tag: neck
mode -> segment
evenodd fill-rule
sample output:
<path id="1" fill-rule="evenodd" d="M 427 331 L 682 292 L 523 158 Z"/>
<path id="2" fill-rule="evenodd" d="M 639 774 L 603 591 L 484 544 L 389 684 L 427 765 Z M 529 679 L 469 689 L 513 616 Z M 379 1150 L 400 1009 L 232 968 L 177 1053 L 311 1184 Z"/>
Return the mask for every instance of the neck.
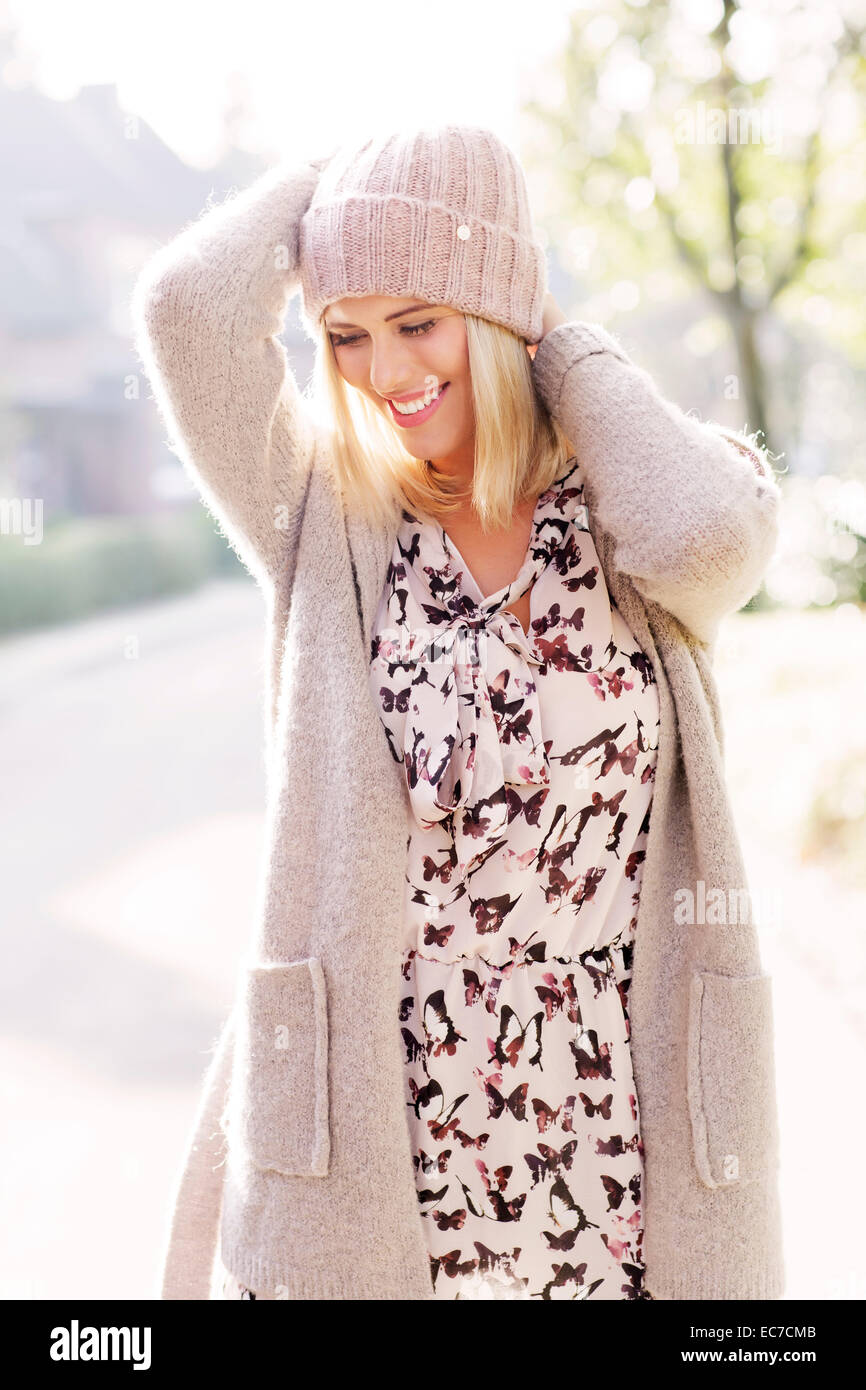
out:
<path id="1" fill-rule="evenodd" d="M 450 465 L 448 461 L 436 460 L 425 460 L 425 468 L 438 479 L 445 480 L 456 488 L 466 493 L 467 498 L 471 498 L 474 468 L 456 467 Z"/>
<path id="2" fill-rule="evenodd" d="M 428 468 L 439 477 L 447 480 L 456 486 L 471 493 L 475 464 L 475 442 L 474 436 L 450 454 L 438 458 L 425 461 Z"/>

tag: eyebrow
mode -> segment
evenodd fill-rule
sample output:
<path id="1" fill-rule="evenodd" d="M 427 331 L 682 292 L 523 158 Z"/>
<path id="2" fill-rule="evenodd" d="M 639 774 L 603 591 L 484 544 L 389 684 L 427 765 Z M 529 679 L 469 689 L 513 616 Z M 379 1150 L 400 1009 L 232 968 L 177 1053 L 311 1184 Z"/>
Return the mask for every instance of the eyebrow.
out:
<path id="1" fill-rule="evenodd" d="M 389 322 L 404 315 L 435 306 L 431 306 L 426 303 L 419 303 L 387 316 L 384 321 Z M 348 329 L 360 327 L 359 325 L 343 322 L 332 321 L 326 323 L 326 328 L 331 329 Z"/>

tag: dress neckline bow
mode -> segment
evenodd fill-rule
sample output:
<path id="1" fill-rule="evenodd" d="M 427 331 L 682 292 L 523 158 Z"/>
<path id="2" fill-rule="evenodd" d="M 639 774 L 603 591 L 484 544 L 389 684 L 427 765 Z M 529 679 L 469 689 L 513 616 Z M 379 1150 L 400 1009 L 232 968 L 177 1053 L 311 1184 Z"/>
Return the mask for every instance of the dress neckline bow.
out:
<path id="1" fill-rule="evenodd" d="M 564 473 L 537 498 L 525 559 L 513 581 L 484 597 L 458 548 L 440 524 L 404 509 L 372 644 L 370 673 L 393 756 L 404 766 L 412 813 L 423 830 L 451 816 L 457 867 L 462 875 L 501 846 L 508 823 L 524 804 L 524 787 L 537 811 L 549 787 L 548 750 L 543 735 L 536 677 L 551 655 L 546 619 L 536 619 L 526 634 L 517 616 L 505 607 L 544 578 L 544 600 L 558 598 L 557 580 L 568 587 L 581 559 L 577 533 L 589 530 L 578 461 L 572 457 Z M 585 575 L 587 595 L 600 584 L 592 603 L 610 606 L 599 565 Z"/>

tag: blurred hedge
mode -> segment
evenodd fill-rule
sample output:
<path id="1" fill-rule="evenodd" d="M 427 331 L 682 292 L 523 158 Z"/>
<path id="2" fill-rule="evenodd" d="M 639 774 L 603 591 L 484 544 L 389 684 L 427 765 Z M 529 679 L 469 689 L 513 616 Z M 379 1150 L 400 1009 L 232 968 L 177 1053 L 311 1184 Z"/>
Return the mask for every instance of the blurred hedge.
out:
<path id="1" fill-rule="evenodd" d="M 174 511 L 142 516 L 100 516 L 64 519 L 46 527 L 40 544 L 26 545 L 19 535 L 0 535 L 0 634 L 77 619 L 95 612 L 193 589 L 215 575 L 249 576 L 202 506 L 195 504 Z"/>

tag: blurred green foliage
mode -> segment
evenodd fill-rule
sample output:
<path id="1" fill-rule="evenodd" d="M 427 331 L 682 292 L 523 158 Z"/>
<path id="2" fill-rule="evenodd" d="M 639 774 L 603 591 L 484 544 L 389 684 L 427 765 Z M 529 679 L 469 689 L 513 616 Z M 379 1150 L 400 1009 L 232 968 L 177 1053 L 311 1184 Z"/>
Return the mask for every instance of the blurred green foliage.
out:
<path id="1" fill-rule="evenodd" d="M 846 755 L 843 759 L 823 768 L 820 783 L 815 792 L 804 827 L 800 853 L 805 861 L 818 861 L 856 887 L 866 888 L 866 750 L 861 749 Z"/>
<path id="2" fill-rule="evenodd" d="M 46 527 L 40 544 L 26 545 L 20 536 L 0 535 L 0 634 L 77 619 L 96 612 L 194 589 L 210 578 L 222 575 L 248 576 L 246 571 L 201 505 L 195 504 L 169 512 L 140 516 L 99 516 L 62 519 Z"/>
<path id="3" fill-rule="evenodd" d="M 853 14 L 848 18 L 837 5 L 805 0 L 790 12 L 734 1 L 671 5 L 661 0 L 583 0 L 570 17 L 569 34 L 524 112 L 534 120 L 531 161 L 536 171 L 544 227 L 584 300 L 581 314 L 622 332 L 632 314 L 670 316 L 662 331 L 682 334 L 671 349 L 700 357 L 711 392 L 704 413 L 718 419 L 737 401 L 737 423 L 761 432 L 767 446 L 795 461 L 803 434 L 815 432 L 802 376 L 809 357 L 866 364 L 866 231 L 863 172 L 866 149 L 866 39 Z M 834 433 L 822 441 L 827 455 L 838 452 Z M 691 323 L 671 310 L 692 303 Z"/>
<path id="4" fill-rule="evenodd" d="M 773 560 L 765 578 L 766 591 L 771 601 L 789 607 L 830 606 L 840 603 L 866 604 L 866 485 L 858 478 L 828 474 L 813 478 L 793 476 L 784 479 L 779 538 Z"/>

